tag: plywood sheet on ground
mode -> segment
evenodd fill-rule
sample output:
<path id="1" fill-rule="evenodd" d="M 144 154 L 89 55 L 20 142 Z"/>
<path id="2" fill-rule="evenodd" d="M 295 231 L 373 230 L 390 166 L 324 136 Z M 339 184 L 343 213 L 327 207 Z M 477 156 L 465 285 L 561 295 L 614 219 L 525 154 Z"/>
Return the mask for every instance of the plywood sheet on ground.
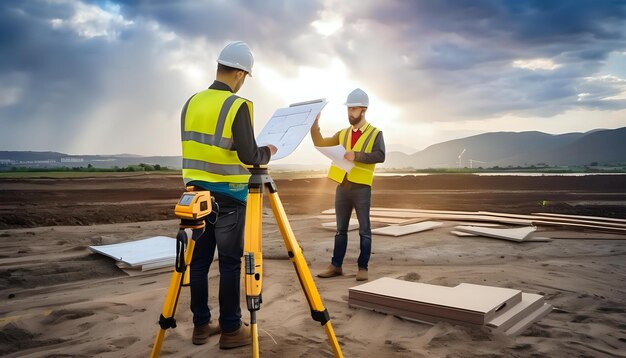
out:
<path id="1" fill-rule="evenodd" d="M 505 308 L 493 319 L 487 323 L 487 326 L 496 329 L 503 331 L 507 330 L 528 316 L 533 312 L 542 307 L 544 303 L 544 297 L 538 294 L 522 293 L 521 302 L 513 306 Z"/>
<path id="2" fill-rule="evenodd" d="M 121 243 L 108 245 L 92 246 L 87 247 L 92 251 L 107 256 L 124 263 L 132 267 L 175 258 L 176 254 L 176 240 L 165 236 L 157 236 L 146 239 Z"/>
<path id="3" fill-rule="evenodd" d="M 507 313 L 506 319 L 500 320 L 499 327 L 488 323 L 487 328 L 509 335 L 514 336 L 518 335 L 535 322 L 539 320 L 551 311 L 552 306 L 544 302 L 543 297 L 539 296 L 542 298 L 529 304 L 527 302 L 523 304 L 521 302 L 513 306 L 512 311 Z M 480 327 L 481 325 L 450 318 L 434 316 L 415 312 L 407 311 L 394 306 L 388 306 L 360 300 L 352 299 L 348 302 L 350 307 L 366 309 L 381 313 L 393 315 L 408 320 L 432 325 L 442 321 L 448 323 L 473 327 Z M 500 315 L 504 317 L 506 312 Z M 494 318 L 490 323 L 496 320 Z"/>
<path id="4" fill-rule="evenodd" d="M 458 215 L 456 214 L 465 215 L 477 215 L 479 212 L 461 211 L 457 211 L 435 210 L 416 209 L 404 208 L 390 208 L 378 207 L 374 207 L 370 210 L 377 211 L 397 211 L 417 213 L 424 214 L 445 214 Z"/>
<path id="5" fill-rule="evenodd" d="M 386 306 L 395 307 L 408 311 L 432 316 L 445 317 L 476 324 L 483 324 L 494 318 L 497 310 L 507 305 L 513 305 L 521 301 L 521 291 L 512 289 L 478 285 L 462 283 L 454 287 L 449 287 L 404 281 L 391 278 L 382 278 L 349 289 L 349 300 L 354 299 Z"/>
<path id="6" fill-rule="evenodd" d="M 555 217 L 568 218 L 583 220 L 603 221 L 621 223 L 626 224 L 626 219 L 613 218 L 593 216 L 588 216 L 572 215 L 552 213 L 532 213 L 532 215 L 545 216 Z"/>
<path id="7" fill-rule="evenodd" d="M 538 231 L 537 234 L 554 239 L 574 239 L 597 240 L 626 240 L 626 235 L 617 234 L 613 233 L 598 233 L 594 232 L 574 231 L 553 231 L 550 230 L 546 231 Z"/>
<path id="8" fill-rule="evenodd" d="M 520 242 L 525 240 L 532 232 L 536 231 L 536 227 L 507 228 L 489 228 L 469 226 L 456 226 L 455 230 L 474 234 L 482 236 Z"/>
<path id="9" fill-rule="evenodd" d="M 536 220 L 532 221 L 532 225 L 554 226 L 587 229 L 592 229 L 596 231 L 608 232 L 621 234 L 626 235 L 626 228 L 622 228 L 606 226 L 602 225 L 592 225 L 576 223 L 556 222 L 550 221 Z"/>
<path id="10" fill-rule="evenodd" d="M 455 230 L 451 230 L 451 233 L 459 237 L 475 237 L 479 235 Z"/>
<path id="11" fill-rule="evenodd" d="M 517 323 L 512 327 L 505 332 L 506 336 L 511 336 L 513 337 L 518 335 L 535 322 L 539 321 L 542 318 L 549 313 L 550 313 L 553 308 L 552 304 L 544 303 L 542 307 L 533 312 Z"/>
<path id="12" fill-rule="evenodd" d="M 349 305 L 350 307 L 366 309 L 381 313 L 393 315 L 408 320 L 432 325 L 444 321 L 452 324 L 476 327 L 481 327 L 481 324 L 474 324 L 461 320 L 444 317 L 430 315 L 401 309 L 396 306 L 390 306 L 354 299 L 349 299 Z"/>
<path id="13" fill-rule="evenodd" d="M 526 215 L 504 213 L 486 212 L 480 212 L 480 214 L 498 217 L 514 218 L 534 221 L 561 222 L 576 224 L 594 225 L 611 227 L 622 228 L 626 228 L 626 223 L 612 222 L 592 220 L 587 220 L 571 218 L 561 217 L 548 216 Z"/>
<path id="14" fill-rule="evenodd" d="M 392 225 L 385 227 L 372 230 L 372 234 L 391 236 L 397 237 L 420 232 L 435 229 L 433 228 L 441 227 L 444 223 L 429 221 L 426 221 L 417 223 L 405 225 Z"/>
<path id="15" fill-rule="evenodd" d="M 476 221 L 483 222 L 499 223 L 517 225 L 525 225 L 523 226 L 531 225 L 532 222 L 530 220 L 510 218 L 490 216 L 484 215 L 462 215 L 440 214 L 431 214 L 427 216 L 431 219 L 439 220 L 456 221 L 468 221 L 472 222 Z"/>
<path id="16" fill-rule="evenodd" d="M 409 219 L 415 219 L 422 218 L 438 220 L 457 221 L 466 221 L 495 222 L 504 224 L 521 225 L 530 225 L 531 221 L 529 220 L 503 217 L 484 215 L 480 215 L 476 212 L 448 211 L 424 210 L 396 209 L 382 208 L 372 208 L 370 212 L 370 216 Z M 323 214 L 335 214 L 335 209 L 330 209 L 323 211 Z"/>
<path id="17" fill-rule="evenodd" d="M 462 221 L 463 225 L 469 226 L 488 227 L 503 227 L 503 225 L 495 223 L 481 222 L 463 222 Z"/>

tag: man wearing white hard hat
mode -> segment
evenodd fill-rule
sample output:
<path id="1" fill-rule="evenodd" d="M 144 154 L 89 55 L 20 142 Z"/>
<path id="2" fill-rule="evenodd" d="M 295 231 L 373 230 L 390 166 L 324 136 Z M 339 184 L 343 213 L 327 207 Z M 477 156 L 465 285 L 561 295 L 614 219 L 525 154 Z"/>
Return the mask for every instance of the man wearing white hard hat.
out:
<path id="1" fill-rule="evenodd" d="M 339 184 L 336 189 L 335 206 L 337 228 L 334 243 L 334 249 L 331 263 L 325 271 L 318 274 L 322 279 L 343 275 L 342 266 L 346 251 L 348 237 L 347 233 L 352 210 L 356 211 L 359 224 L 360 252 L 357 263 L 358 269 L 356 276 L 356 281 L 363 281 L 368 279 L 368 265 L 371 253 L 372 239 L 370 222 L 371 188 L 376 163 L 382 163 L 385 159 L 385 149 L 383 133 L 365 120 L 365 114 L 369 106 L 369 97 L 363 90 L 357 88 L 348 95 L 346 103 L 350 127 L 337 132 L 331 138 L 322 138 L 318 122 L 319 115 L 311 129 L 311 136 L 316 146 L 332 146 L 341 144 L 346 150 L 345 159 L 354 162 L 355 166 L 348 173 L 334 164 L 330 168 L 328 177 Z"/>
<path id="2" fill-rule="evenodd" d="M 246 43 L 238 41 L 228 44 L 221 52 L 217 61 L 216 79 L 210 87 L 193 95 L 184 105 L 181 115 L 181 129 L 183 168 L 182 173 L 185 186 L 194 186 L 200 190 L 209 190 L 216 201 L 216 210 L 208 216 L 204 233 L 196 242 L 190 269 L 191 306 L 194 326 L 192 344 L 205 344 L 211 335 L 221 333 L 219 344 L 222 349 L 233 348 L 250 344 L 250 328 L 241 322 L 240 295 L 240 260 L 243 254 L 245 215 L 249 173 L 244 165 L 254 165 L 267 164 L 277 148 L 273 146 L 258 147 L 254 138 L 252 101 L 234 95 L 241 89 L 247 76 L 251 76 L 254 59 L 251 51 Z M 213 320 L 208 305 L 208 273 L 216 248 L 218 252 L 220 277 L 219 292 L 219 321 Z"/>

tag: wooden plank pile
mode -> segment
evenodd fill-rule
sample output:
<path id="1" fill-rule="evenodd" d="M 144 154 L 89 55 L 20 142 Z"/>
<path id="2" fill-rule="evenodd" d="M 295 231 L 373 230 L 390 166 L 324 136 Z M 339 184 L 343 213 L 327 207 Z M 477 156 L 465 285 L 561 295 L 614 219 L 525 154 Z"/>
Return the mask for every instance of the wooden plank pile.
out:
<path id="1" fill-rule="evenodd" d="M 549 213 L 535 213 L 527 215 L 481 211 L 473 212 L 389 208 L 373 207 L 370 212 L 370 220 L 374 223 L 388 224 L 389 226 L 373 229 L 372 234 L 380 235 L 402 236 L 436 228 L 444 225 L 430 220 L 458 222 L 466 224 L 454 228 L 451 232 L 460 237 L 472 237 L 476 236 L 500 239 L 516 242 L 527 242 L 548 241 L 552 239 L 583 238 L 612 239 L 626 239 L 626 219 L 569 215 Z M 570 231 L 575 230 L 579 234 L 569 235 L 557 232 L 548 234 L 536 230 L 539 228 L 543 231 L 549 228 Z M 323 212 L 318 218 L 325 220 L 334 220 L 335 209 L 330 209 Z M 581 235 L 580 231 L 584 231 L 587 235 Z"/>
<path id="2" fill-rule="evenodd" d="M 526 293 L 513 289 L 462 283 L 454 287 L 450 287 L 404 281 L 385 277 L 349 289 L 348 302 L 351 307 L 363 308 L 387 314 L 392 314 L 407 319 L 433 324 L 442 321 L 471 326 L 481 326 L 514 337 L 552 310 L 552 306 L 544 301 L 543 295 Z"/>

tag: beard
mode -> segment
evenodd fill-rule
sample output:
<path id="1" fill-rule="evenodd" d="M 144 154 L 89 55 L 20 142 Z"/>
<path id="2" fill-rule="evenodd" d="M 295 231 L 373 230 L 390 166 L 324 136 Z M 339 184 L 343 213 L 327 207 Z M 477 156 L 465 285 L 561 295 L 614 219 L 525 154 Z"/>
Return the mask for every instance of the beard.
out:
<path id="1" fill-rule="evenodd" d="M 361 114 L 357 117 L 353 117 L 349 115 L 349 122 L 351 125 L 355 125 L 359 123 L 362 119 L 363 118 L 363 114 L 361 111 Z"/>

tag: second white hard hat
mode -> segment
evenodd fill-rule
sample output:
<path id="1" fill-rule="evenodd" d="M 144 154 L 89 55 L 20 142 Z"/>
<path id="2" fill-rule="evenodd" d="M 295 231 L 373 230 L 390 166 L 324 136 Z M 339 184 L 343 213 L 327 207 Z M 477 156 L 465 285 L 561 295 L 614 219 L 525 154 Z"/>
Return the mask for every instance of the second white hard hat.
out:
<path id="1" fill-rule="evenodd" d="M 348 95 L 346 102 L 344 104 L 348 107 L 368 107 L 369 105 L 369 100 L 368 96 L 364 91 L 359 88 L 358 88 L 354 90 Z"/>
<path id="2" fill-rule="evenodd" d="M 254 60 L 252 52 L 246 43 L 241 41 L 236 41 L 228 44 L 221 52 L 218 58 L 217 62 L 225 66 L 246 71 L 252 77 L 252 69 L 254 62 Z"/>

